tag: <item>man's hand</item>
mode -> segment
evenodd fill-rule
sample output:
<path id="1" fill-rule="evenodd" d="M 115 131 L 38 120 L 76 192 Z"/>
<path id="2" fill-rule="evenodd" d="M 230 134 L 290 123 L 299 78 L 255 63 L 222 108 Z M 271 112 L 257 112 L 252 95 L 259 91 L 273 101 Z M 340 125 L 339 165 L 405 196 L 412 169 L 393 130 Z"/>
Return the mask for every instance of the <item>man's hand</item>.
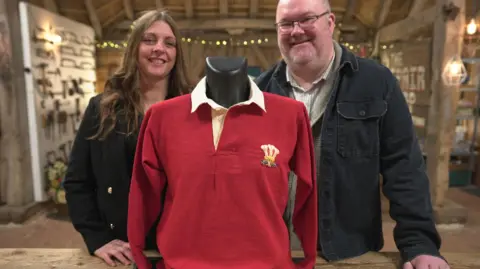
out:
<path id="1" fill-rule="evenodd" d="M 446 261 L 438 257 L 427 255 L 419 255 L 409 262 L 405 263 L 403 267 L 403 269 L 450 269 L 450 267 Z"/>
<path id="2" fill-rule="evenodd" d="M 94 254 L 98 257 L 104 260 L 108 265 L 112 266 L 116 266 L 119 262 L 124 265 L 130 265 L 134 261 L 133 258 L 130 247 L 128 243 L 120 240 L 115 239 L 95 251 Z"/>

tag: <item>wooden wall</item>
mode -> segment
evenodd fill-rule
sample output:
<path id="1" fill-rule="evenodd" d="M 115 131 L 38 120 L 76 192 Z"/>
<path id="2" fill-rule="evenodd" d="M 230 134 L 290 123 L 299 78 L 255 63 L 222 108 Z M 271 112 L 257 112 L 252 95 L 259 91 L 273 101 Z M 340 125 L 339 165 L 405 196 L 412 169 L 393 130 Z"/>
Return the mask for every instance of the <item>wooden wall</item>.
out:
<path id="1" fill-rule="evenodd" d="M 280 52 L 276 46 L 241 45 L 239 46 L 212 45 L 197 43 L 193 43 L 183 42 L 182 44 L 186 57 L 186 62 L 191 71 L 196 78 L 200 78 L 203 74 L 205 63 L 205 58 L 209 56 L 242 56 L 246 57 L 250 66 L 257 66 L 265 70 L 277 62 L 280 58 Z M 123 53 L 123 49 L 107 48 L 97 48 L 97 91 L 102 92 L 106 81 L 111 74 L 117 69 L 120 64 Z"/>

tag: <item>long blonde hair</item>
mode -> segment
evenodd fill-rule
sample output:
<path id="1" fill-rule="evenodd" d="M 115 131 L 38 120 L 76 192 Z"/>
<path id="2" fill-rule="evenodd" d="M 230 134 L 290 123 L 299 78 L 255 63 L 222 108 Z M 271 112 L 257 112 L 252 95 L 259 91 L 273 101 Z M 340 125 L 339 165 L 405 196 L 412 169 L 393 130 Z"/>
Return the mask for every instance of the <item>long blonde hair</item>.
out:
<path id="1" fill-rule="evenodd" d="M 126 135 L 131 135 L 138 131 L 139 127 L 139 117 L 144 111 L 141 101 L 141 97 L 139 89 L 138 60 L 138 51 L 140 42 L 145 31 L 154 23 L 161 20 L 170 26 L 175 37 L 179 40 L 180 36 L 179 29 L 172 17 L 165 10 L 161 11 L 153 10 L 145 13 L 139 18 L 134 23 L 128 38 L 127 43 L 119 70 L 107 81 L 105 87 L 100 103 L 100 121 L 98 131 L 91 139 L 95 139 L 104 140 L 115 127 L 118 113 L 124 115 L 127 123 Z M 175 64 L 169 75 L 168 82 L 167 97 L 173 97 L 189 93 L 192 89 L 194 85 L 193 81 L 188 73 L 185 63 L 183 50 L 180 42 L 176 41 L 176 59 Z"/>

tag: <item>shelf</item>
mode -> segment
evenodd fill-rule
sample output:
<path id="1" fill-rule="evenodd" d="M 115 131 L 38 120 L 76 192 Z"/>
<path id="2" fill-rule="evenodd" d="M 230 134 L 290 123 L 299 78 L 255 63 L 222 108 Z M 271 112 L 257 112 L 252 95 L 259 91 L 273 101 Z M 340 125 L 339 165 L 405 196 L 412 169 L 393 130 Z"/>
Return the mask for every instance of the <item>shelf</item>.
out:
<path id="1" fill-rule="evenodd" d="M 476 92 L 480 90 L 476 87 L 478 86 L 463 86 L 465 87 L 460 87 L 460 91 L 463 92 Z"/>
<path id="2" fill-rule="evenodd" d="M 480 63 L 480 58 L 462 58 L 462 61 L 465 63 L 473 64 L 478 63 Z"/>
<path id="3" fill-rule="evenodd" d="M 475 119 L 475 115 L 456 115 L 456 119 L 459 120 L 473 120 Z"/>

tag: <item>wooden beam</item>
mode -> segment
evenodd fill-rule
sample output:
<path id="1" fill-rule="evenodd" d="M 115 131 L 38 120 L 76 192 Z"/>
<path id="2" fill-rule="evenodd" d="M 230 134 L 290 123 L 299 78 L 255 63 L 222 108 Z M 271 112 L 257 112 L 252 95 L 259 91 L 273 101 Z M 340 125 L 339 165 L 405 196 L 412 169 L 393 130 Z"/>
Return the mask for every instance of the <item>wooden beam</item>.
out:
<path id="1" fill-rule="evenodd" d="M 380 40 L 380 34 L 379 29 L 383 26 L 391 7 L 392 1 L 393 0 L 384 0 L 383 4 L 377 15 L 377 21 L 376 28 L 377 30 L 375 34 L 373 45 L 372 56 L 377 56 L 379 52 Z"/>
<path id="2" fill-rule="evenodd" d="M 238 29 L 240 28 L 244 29 L 265 30 L 275 30 L 274 21 L 269 19 L 260 19 L 235 18 L 231 19 L 224 19 L 202 20 L 189 19 L 185 20 L 178 20 L 177 24 L 180 30 L 215 30 L 234 29 Z M 132 21 L 125 21 L 118 23 L 115 27 L 119 29 L 130 29 L 130 25 L 132 24 Z M 343 31 L 355 31 L 359 28 L 355 25 L 343 25 L 339 28 Z M 186 15 L 194 15 L 192 10 L 192 14 L 190 14 L 186 6 Z M 192 0 L 187 0 L 186 3 Z"/>
<path id="3" fill-rule="evenodd" d="M 418 13 L 419 12 L 424 8 L 426 3 L 427 3 L 427 0 L 414 0 L 411 6 L 409 13 L 409 17 L 413 15 Z"/>
<path id="4" fill-rule="evenodd" d="M 159 10 L 163 9 L 164 7 L 164 5 L 163 0 L 155 0 L 156 9 Z"/>
<path id="5" fill-rule="evenodd" d="M 0 20 L 4 27 L 0 33 L 0 37 L 7 42 L 3 43 L 2 75 L 0 81 L 0 182 L 5 183 L 1 185 L 6 188 L 5 195 L 2 199 L 6 206 L 15 208 L 22 213 L 22 207 L 32 202 L 34 196 L 33 181 L 33 174 L 38 171 L 32 167 L 32 150 L 30 146 L 30 135 L 37 135 L 36 132 L 29 133 L 29 115 L 28 111 L 31 107 L 28 100 L 28 91 L 26 90 L 25 69 L 33 66 L 24 66 L 24 54 L 22 46 L 22 33 L 21 28 L 19 0 L 1 0 L 0 5 Z M 42 189 L 37 189 L 35 198 L 42 199 Z M 12 218 L 11 212 L 6 216 L 2 214 L 2 218 L 7 216 L 7 221 Z"/>
<path id="6" fill-rule="evenodd" d="M 58 6 L 55 0 L 43 0 L 43 4 L 44 8 L 54 13 L 57 13 L 58 15 Z"/>
<path id="7" fill-rule="evenodd" d="M 84 3 L 87 10 L 88 16 L 96 35 L 100 40 L 102 37 L 102 28 L 99 20 L 94 6 L 93 5 L 93 0 L 85 0 Z"/>
<path id="8" fill-rule="evenodd" d="M 226 18 L 228 15 L 228 1 L 226 0 L 218 0 L 219 2 L 219 11 L 220 17 Z"/>
<path id="9" fill-rule="evenodd" d="M 450 60 L 455 57 L 460 59 L 462 51 L 465 28 L 465 0 L 438 0 L 435 9 L 436 18 L 434 24 L 432 59 L 432 65 L 431 70 L 432 74 L 430 107 L 428 113 L 428 125 L 426 141 L 427 167 L 427 172 L 430 182 L 432 198 L 434 209 L 438 209 L 443 207 L 445 201 L 446 193 L 449 187 L 449 172 L 450 156 L 455 132 L 455 128 L 457 117 L 456 113 L 459 96 L 459 89 L 460 85 L 454 86 L 449 86 L 444 83 L 442 79 L 442 74 Z M 444 11 L 444 6 L 451 3 L 459 8 L 459 12 L 454 20 L 445 20 Z"/>
<path id="10" fill-rule="evenodd" d="M 255 18 L 257 15 L 259 7 L 259 0 L 250 0 L 249 9 L 249 14 L 251 18 Z"/>
<path id="11" fill-rule="evenodd" d="M 116 7 L 121 4 L 120 1 L 122 0 L 111 0 L 108 2 L 104 3 L 100 6 L 98 6 L 94 9 L 96 10 L 95 13 L 98 14 L 105 14 L 103 13 L 108 12 L 112 9 Z"/>
<path id="12" fill-rule="evenodd" d="M 193 8 L 194 8 L 193 4 L 193 0 L 185 0 L 184 5 L 185 3 L 185 16 L 188 20 L 189 19 L 193 18 L 193 11 L 194 13 Z"/>
<path id="13" fill-rule="evenodd" d="M 392 0 L 384 0 L 382 6 L 377 15 L 377 23 L 376 27 L 377 29 L 381 28 L 384 24 L 387 17 L 390 11 L 392 3 Z"/>
<path id="14" fill-rule="evenodd" d="M 111 25 L 112 24 L 116 21 L 117 21 L 122 18 L 126 15 L 126 10 L 124 9 L 123 8 L 120 12 L 116 13 L 112 16 L 108 17 L 102 24 L 102 28 L 104 29 Z"/>
<path id="15" fill-rule="evenodd" d="M 132 0 L 123 0 L 123 5 L 125 12 L 126 15 L 128 19 L 133 20 L 135 19 L 135 15 L 133 7 Z"/>
<path id="16" fill-rule="evenodd" d="M 350 20 L 354 17 L 354 15 L 358 2 L 357 0 L 348 0 L 347 4 L 346 11 L 343 17 L 342 23 L 344 23 Z"/>
<path id="17" fill-rule="evenodd" d="M 382 27 L 379 31 L 379 43 L 387 43 L 403 39 L 407 39 L 412 35 L 424 28 L 428 26 L 432 25 L 437 15 L 436 6 L 429 8 L 395 23 Z"/>

